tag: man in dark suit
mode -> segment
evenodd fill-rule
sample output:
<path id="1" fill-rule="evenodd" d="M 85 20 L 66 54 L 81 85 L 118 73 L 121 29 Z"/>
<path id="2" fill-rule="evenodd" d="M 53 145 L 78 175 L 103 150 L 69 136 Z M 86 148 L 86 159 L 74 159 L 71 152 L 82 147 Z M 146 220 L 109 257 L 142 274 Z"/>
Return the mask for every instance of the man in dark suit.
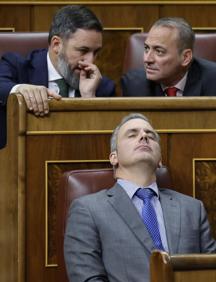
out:
<path id="1" fill-rule="evenodd" d="M 122 77 L 122 90 L 123 96 L 216 96 L 216 63 L 205 60 L 193 58 L 193 49 L 195 37 L 191 27 L 183 18 L 162 18 L 155 23 L 150 30 L 144 45 L 144 68 L 130 71 Z"/>
<path id="2" fill-rule="evenodd" d="M 48 49 L 33 50 L 25 59 L 18 54 L 8 53 L 3 56 L 0 62 L 0 148 L 4 146 L 6 141 L 6 106 L 8 95 L 13 92 L 18 92 L 22 94 L 29 110 L 32 110 L 36 116 L 43 116 L 49 113 L 48 98 L 60 99 L 63 94 L 70 97 L 107 97 L 114 96 L 115 92 L 115 87 L 112 81 L 102 76 L 98 68 L 94 63 L 96 57 L 102 46 L 102 34 L 103 28 L 100 22 L 91 10 L 83 6 L 75 5 L 66 6 L 59 10 L 54 17 L 50 28 L 48 41 L 49 45 Z M 63 86 L 58 84 L 63 82 Z"/>
<path id="3" fill-rule="evenodd" d="M 152 251 L 157 248 L 162 249 L 172 254 L 195 253 L 209 253 L 216 252 L 216 242 L 212 238 L 206 213 L 202 203 L 196 199 L 168 189 L 160 189 L 157 185 L 155 172 L 161 161 L 161 152 L 158 134 L 152 127 L 147 118 L 140 114 L 131 114 L 124 118 L 114 131 L 111 140 L 111 148 L 110 161 L 113 166 L 117 182 L 112 188 L 74 200 L 70 208 L 65 236 L 64 247 L 65 259 L 68 276 L 71 282 L 89 281 L 130 282 L 149 282 L 149 259 Z M 144 192 L 151 193 L 150 203 L 142 200 L 139 195 Z M 146 213 L 146 208 L 151 206 L 151 214 Z"/>

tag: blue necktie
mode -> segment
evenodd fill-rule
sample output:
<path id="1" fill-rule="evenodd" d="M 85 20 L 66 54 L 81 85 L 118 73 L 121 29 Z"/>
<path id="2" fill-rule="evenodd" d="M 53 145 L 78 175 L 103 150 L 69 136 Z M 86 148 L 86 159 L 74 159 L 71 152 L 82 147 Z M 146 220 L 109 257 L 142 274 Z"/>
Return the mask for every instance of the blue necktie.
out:
<path id="1" fill-rule="evenodd" d="M 155 210 L 151 202 L 152 197 L 156 194 L 155 193 L 152 189 L 148 188 L 141 189 L 141 188 L 137 190 L 136 195 L 138 197 L 143 200 L 144 203 L 142 211 L 142 219 L 154 243 L 156 249 L 164 250 L 161 239 L 159 230 L 158 223 L 156 215 Z"/>

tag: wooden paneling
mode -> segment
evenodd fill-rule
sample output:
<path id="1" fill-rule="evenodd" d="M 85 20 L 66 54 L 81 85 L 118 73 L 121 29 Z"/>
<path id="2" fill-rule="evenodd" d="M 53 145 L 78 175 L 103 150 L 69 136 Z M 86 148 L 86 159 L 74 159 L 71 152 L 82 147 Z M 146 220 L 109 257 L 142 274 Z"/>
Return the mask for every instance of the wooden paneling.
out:
<path id="1" fill-rule="evenodd" d="M 137 32 L 142 32 L 141 28 L 137 28 L 125 29 L 122 28 L 112 29 L 109 28 L 104 31 L 103 42 L 103 47 L 96 60 L 96 64 L 97 64 L 102 74 L 110 78 L 115 82 L 116 86 L 116 92 L 119 97 L 121 95 L 120 78 L 122 74 L 123 70 L 124 53 L 123 50 L 125 50 L 127 45 L 128 39 L 132 33 Z"/>
<path id="2" fill-rule="evenodd" d="M 159 14 L 159 7 L 154 5 L 146 5 L 142 6 L 138 5 L 127 5 L 129 4 L 121 5 L 114 5 L 110 4 L 108 5 L 86 5 L 91 9 L 92 9 L 101 21 L 104 27 L 113 27 L 117 28 L 122 27 L 142 27 L 149 28 L 150 24 L 158 18 Z M 53 6 L 47 5 L 38 5 L 34 7 L 33 12 L 32 26 L 34 31 L 47 31 L 50 25 L 51 20 L 55 12 L 62 6 L 52 5 Z M 42 20 L 38 21 L 38 19 L 39 18 Z"/>
<path id="3" fill-rule="evenodd" d="M 174 183 L 178 183 L 181 188 L 181 191 L 192 196 L 194 195 L 193 190 L 187 187 L 193 187 L 193 158 L 210 158 L 214 156 L 216 157 L 216 147 L 214 146 L 214 142 L 216 134 L 215 132 L 209 133 L 196 133 L 188 132 L 190 133 L 174 134 L 170 135 L 169 154 L 169 166 L 172 167 L 175 176 Z M 185 161 L 187 158 L 190 163 L 185 167 Z M 179 167 L 182 167 L 181 173 L 182 174 L 178 173 Z M 187 184 L 185 183 L 184 179 L 187 179 Z"/>
<path id="4" fill-rule="evenodd" d="M 210 27 L 216 27 L 216 24 L 214 16 L 216 12 L 216 5 L 186 5 L 188 6 L 180 5 L 165 5 L 160 7 L 160 17 L 182 17 L 186 19 L 192 26 L 193 27 L 203 27 L 207 28 Z"/>
<path id="5" fill-rule="evenodd" d="M 30 31 L 49 31 L 49 28 L 53 17 L 58 9 L 62 7 L 61 5 L 38 5 L 32 8 L 32 12 L 31 23 L 32 30 Z"/>
<path id="6" fill-rule="evenodd" d="M 165 98 L 130 98 L 64 99 L 50 102 L 50 113 L 48 117 L 38 118 L 26 111 L 25 105 L 21 96 L 10 95 L 9 100 L 8 123 L 8 146 L 0 152 L 0 209 L 0 221 L 4 229 L 0 234 L 1 253 L 0 264 L 0 281 L 13 282 L 60 282 L 61 270 L 58 266 L 56 232 L 56 203 L 58 196 L 58 185 L 60 175 L 66 170 L 84 168 L 105 167 L 110 165 L 107 161 L 109 153 L 109 140 L 112 130 L 125 115 L 131 112 L 140 112 L 145 114 L 151 121 L 160 134 L 161 142 L 163 163 L 168 166 L 174 183 L 174 189 L 192 196 L 196 189 L 196 196 L 205 202 L 214 233 L 216 232 L 215 208 L 215 181 L 214 172 L 216 164 L 216 160 L 211 160 L 211 165 L 204 160 L 211 158 L 216 159 L 215 143 L 216 139 L 216 98 L 200 97 L 195 99 L 191 97 Z M 211 179 L 210 189 L 211 199 L 206 196 L 206 177 Z M 194 167 L 194 159 L 205 159 L 198 164 Z M 204 176 L 200 173 L 204 170 Z"/>
<path id="7" fill-rule="evenodd" d="M 191 254 L 173 255 L 169 255 L 168 253 L 155 250 L 152 254 L 150 258 L 150 270 L 151 282 L 183 282 L 181 281 L 188 282 L 204 282 L 202 281 L 215 282 L 216 280 L 216 254 Z"/>
<path id="8" fill-rule="evenodd" d="M 0 5 L 0 27 L 3 28 L 14 28 L 16 32 L 17 31 L 29 31 L 31 30 L 30 21 L 30 11 L 31 9 L 29 5 L 22 5 L 24 6 L 16 5 L 11 6 L 9 5 Z"/>
<path id="9" fill-rule="evenodd" d="M 197 183 L 194 188 L 204 191 L 195 195 L 203 200 L 208 208 L 211 223 L 216 233 L 214 210 L 215 201 L 207 201 L 205 195 L 206 183 L 201 176 L 198 168 L 193 179 L 193 159 L 200 158 L 216 158 L 215 144 L 216 140 L 215 119 L 216 99 L 194 99 L 190 98 L 177 100 L 155 99 L 132 99 L 84 100 L 63 101 L 59 103 L 53 102 L 51 106 L 51 115 L 40 120 L 29 113 L 25 117 L 25 108 L 22 103 L 18 106 L 18 101 L 10 96 L 12 108 L 10 112 L 9 135 L 9 146 L 0 152 L 0 225 L 4 227 L 0 233 L 0 248 L 1 252 L 0 269 L 0 281 L 9 282 L 32 282 L 36 281 L 47 282 L 57 282 L 58 267 L 45 267 L 46 259 L 46 250 L 48 250 L 48 264 L 56 263 L 56 249 L 54 237 L 55 229 L 55 214 L 53 214 L 57 192 L 58 174 L 55 169 L 54 180 L 49 174 L 48 197 L 49 204 L 48 231 L 48 239 L 47 246 L 45 241 L 46 229 L 45 191 L 46 182 L 45 173 L 46 161 L 63 160 L 57 167 L 61 172 L 65 169 L 64 160 L 87 160 L 74 165 L 78 167 L 89 167 L 89 160 L 96 159 L 106 159 L 109 151 L 108 144 L 110 133 L 121 117 L 132 111 L 144 112 L 151 120 L 160 133 L 164 164 L 169 166 L 177 189 L 189 195 L 193 194 L 193 182 Z M 193 27 L 215 27 L 216 1 L 211 5 L 206 1 L 199 4 L 194 1 L 174 1 L 128 2 L 122 1 L 106 3 L 85 1 L 101 20 L 104 26 L 116 28 L 118 30 L 105 32 L 104 39 L 104 49 L 98 63 L 104 73 L 118 82 L 121 73 L 126 41 L 127 37 L 137 28 L 143 28 L 147 31 L 155 20 L 163 16 L 178 16 L 185 17 Z M 17 3 L 10 1 L 0 2 L 0 27 L 13 28 L 17 31 L 48 31 L 53 14 L 62 6 L 62 2 L 29 1 L 24 2 L 18 0 Z M 207 165 L 207 176 L 212 177 L 215 166 L 214 160 L 212 165 Z M 39 133 L 39 131 L 56 131 L 53 135 Z M 122 30 L 122 28 L 132 28 L 131 32 Z M 91 134 L 80 131 L 95 130 Z M 201 161 L 201 168 L 206 167 Z M 75 164 L 68 164 L 68 169 Z M 211 187 L 215 187 L 214 180 Z M 64 133 L 60 132 L 64 128 Z"/>
<path id="10" fill-rule="evenodd" d="M 195 176 L 194 183 L 194 190 L 195 196 L 203 201 L 208 214 L 210 223 L 213 228 L 213 235 L 215 239 L 216 237 L 216 196 L 215 192 L 216 182 L 216 158 L 204 158 L 200 157 L 202 158 L 194 158 L 194 173 L 196 177 Z"/>
<path id="11" fill-rule="evenodd" d="M 148 31 L 148 30 L 155 20 L 161 17 L 168 16 L 178 16 L 183 17 L 191 23 L 195 27 L 214 27 L 215 23 L 216 1 L 211 1 L 211 5 L 208 1 L 203 2 L 199 1 L 200 4 L 194 3 L 197 1 L 184 1 L 180 4 L 176 1 L 157 1 L 147 2 L 143 1 L 137 2 L 132 1 L 131 2 L 120 1 L 113 4 L 112 1 L 106 3 L 99 2 L 96 4 L 90 1 L 85 3 L 88 7 L 92 9 L 100 19 L 105 27 L 113 27 L 117 28 L 122 27 L 144 27 L 144 31 Z M 61 3 L 44 1 L 44 3 L 40 2 L 24 2 L 27 4 L 20 3 L 7 5 L 6 2 L 1 1 L 0 4 L 1 8 L 0 13 L 0 27 L 6 27 L 11 26 L 15 27 L 16 31 L 48 31 L 52 17 L 59 8 L 63 6 Z M 70 2 L 65 2 L 65 4 L 73 4 Z"/>
<path id="12" fill-rule="evenodd" d="M 95 6 L 91 5 L 87 6 L 92 9 L 101 20 L 104 26 L 113 27 L 144 27 L 144 30 L 148 29 L 149 25 L 157 19 L 159 15 L 159 6 L 153 5 L 140 5 L 132 4 L 116 5 L 108 4 L 105 9 L 100 5 Z"/>

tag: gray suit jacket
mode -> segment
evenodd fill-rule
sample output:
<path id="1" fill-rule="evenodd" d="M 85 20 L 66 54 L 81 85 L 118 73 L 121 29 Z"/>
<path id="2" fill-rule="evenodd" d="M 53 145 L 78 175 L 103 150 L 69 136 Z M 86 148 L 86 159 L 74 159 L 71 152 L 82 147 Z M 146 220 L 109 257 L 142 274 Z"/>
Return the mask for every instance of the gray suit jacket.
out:
<path id="1" fill-rule="evenodd" d="M 79 198 L 73 202 L 69 213 L 68 222 L 65 235 L 64 249 L 66 266 L 69 278 L 73 282 L 96 281 L 125 282 L 145 282 L 149 281 L 149 258 L 154 247 L 149 234 L 143 223 L 141 218 L 132 202 L 122 187 L 116 184 L 113 188 Z M 164 218 L 168 243 L 170 254 L 185 253 L 207 253 L 216 252 L 216 242 L 211 237 L 209 224 L 207 218 L 203 205 L 200 201 L 171 190 L 165 189 L 160 189 L 160 197 Z"/>

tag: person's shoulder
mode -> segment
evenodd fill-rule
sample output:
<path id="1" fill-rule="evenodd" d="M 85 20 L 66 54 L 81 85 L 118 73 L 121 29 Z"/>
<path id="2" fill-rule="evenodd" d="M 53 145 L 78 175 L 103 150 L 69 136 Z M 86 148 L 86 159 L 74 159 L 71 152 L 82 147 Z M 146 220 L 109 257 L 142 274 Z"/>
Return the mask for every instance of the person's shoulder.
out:
<path id="1" fill-rule="evenodd" d="M 216 73 L 216 62 L 210 61 L 204 59 L 198 58 L 200 59 L 195 59 L 193 63 L 195 65 L 193 66 L 192 67 L 190 73 L 193 77 L 195 73 L 199 75 L 200 80 L 202 84 L 203 93 L 208 93 L 203 96 L 215 96 L 215 91 L 214 91 L 216 84 L 216 79 L 215 81 Z"/>
<path id="2" fill-rule="evenodd" d="M 4 60 L 12 62 L 17 61 L 15 62 L 25 63 L 27 61 L 34 59 L 36 57 L 45 55 L 47 53 L 47 49 L 36 49 L 29 52 L 29 53 L 25 55 L 15 52 L 7 52 L 2 55 L 2 60 Z"/>
<path id="3" fill-rule="evenodd" d="M 145 67 L 142 68 L 129 70 L 128 72 L 121 77 L 121 81 L 122 95 L 128 97 L 134 97 L 153 96 L 157 96 L 155 91 L 155 87 L 160 84 L 158 84 L 153 81 L 151 81 L 146 78 L 146 74 L 144 68 Z"/>
<path id="4" fill-rule="evenodd" d="M 139 86 L 145 84 L 147 81 L 145 72 L 144 68 L 140 68 L 138 69 L 134 69 L 130 70 L 121 77 L 121 82 L 122 84 L 127 86 L 128 88 L 128 85 L 132 85 L 134 86 L 138 85 Z"/>
<path id="5" fill-rule="evenodd" d="M 111 97 L 115 96 L 115 85 L 114 81 L 109 78 L 105 76 L 103 76 L 100 83 L 98 88 L 96 92 L 96 97 Z"/>
<path id="6" fill-rule="evenodd" d="M 14 61 L 24 61 L 25 59 L 26 58 L 22 55 L 18 53 L 14 52 L 7 52 L 3 54 L 1 58 L 1 60 Z"/>
<path id="7" fill-rule="evenodd" d="M 196 204 L 200 205 L 200 200 L 197 199 L 193 197 L 179 192 L 171 189 L 160 189 L 160 193 L 164 193 L 163 194 L 179 201 L 181 201 L 185 203 L 192 204 Z"/>
<path id="8" fill-rule="evenodd" d="M 48 49 L 44 48 L 42 49 L 35 49 L 28 53 L 26 57 L 27 60 L 31 60 L 35 58 L 42 57 L 48 56 L 47 55 L 47 53 Z"/>
<path id="9" fill-rule="evenodd" d="M 206 71 L 216 71 L 216 62 L 207 60 L 202 58 L 194 58 L 193 61 L 192 65 L 200 67 L 201 70 Z"/>
<path id="10" fill-rule="evenodd" d="M 103 189 L 97 192 L 92 193 L 85 195 L 82 196 L 74 200 L 74 201 L 79 202 L 86 205 L 94 205 L 96 204 L 97 206 L 97 203 L 103 201 L 101 200 L 107 198 L 107 191 L 110 189 L 106 188 L 108 189 Z"/>
<path id="11" fill-rule="evenodd" d="M 101 84 L 104 86 L 110 85 L 114 86 L 115 85 L 113 80 L 105 76 L 102 76 Z"/>
<path id="12" fill-rule="evenodd" d="M 141 68 L 137 69 L 132 69 L 127 72 L 124 74 L 123 74 L 122 78 L 125 79 L 123 78 L 130 79 L 146 79 L 146 76 L 144 68 Z"/>

